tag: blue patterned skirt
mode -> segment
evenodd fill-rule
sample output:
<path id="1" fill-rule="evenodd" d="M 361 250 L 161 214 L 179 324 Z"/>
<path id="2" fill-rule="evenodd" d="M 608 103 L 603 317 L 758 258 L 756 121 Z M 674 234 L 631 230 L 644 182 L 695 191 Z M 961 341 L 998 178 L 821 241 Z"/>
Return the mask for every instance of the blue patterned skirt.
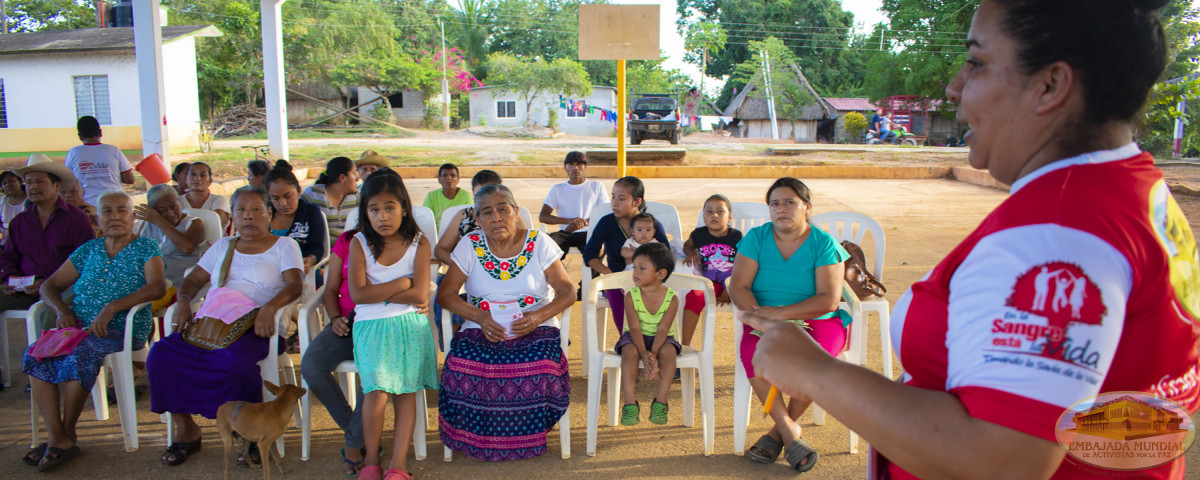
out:
<path id="1" fill-rule="evenodd" d="M 22 372 L 35 378 L 54 384 L 77 380 L 85 391 L 91 391 L 105 356 L 123 350 L 123 331 L 110 328 L 108 337 L 86 336 L 68 355 L 37 360 L 29 354 L 32 345 L 27 348 L 22 359 Z M 133 342 L 133 350 L 143 349 L 144 343 L 135 338 Z"/>
<path id="2" fill-rule="evenodd" d="M 497 343 L 489 342 L 478 328 L 465 330 L 456 335 L 444 365 L 439 404 L 439 428 L 442 442 L 451 449 L 481 460 L 496 461 L 534 458 L 546 452 L 546 435 L 568 410 L 570 389 L 567 361 L 561 349 L 559 329 L 552 327 L 540 327 L 526 336 Z"/>

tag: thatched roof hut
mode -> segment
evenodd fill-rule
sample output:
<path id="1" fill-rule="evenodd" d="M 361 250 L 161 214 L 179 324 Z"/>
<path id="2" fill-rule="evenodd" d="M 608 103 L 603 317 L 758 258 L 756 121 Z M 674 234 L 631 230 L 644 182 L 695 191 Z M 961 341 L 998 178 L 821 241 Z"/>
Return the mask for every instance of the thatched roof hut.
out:
<path id="1" fill-rule="evenodd" d="M 751 96 L 751 92 L 762 88 L 761 72 L 752 77 L 742 90 L 731 101 L 725 111 L 725 115 L 744 120 L 769 120 L 769 115 L 766 98 L 759 95 Z M 838 118 L 837 109 L 817 93 L 798 67 L 792 63 L 785 71 L 776 73 L 787 76 L 787 80 L 794 81 L 805 87 L 815 101 L 803 109 L 801 116 L 790 120 L 824 120 Z M 777 97 L 777 118 L 783 119 L 778 107 L 779 97 Z"/>

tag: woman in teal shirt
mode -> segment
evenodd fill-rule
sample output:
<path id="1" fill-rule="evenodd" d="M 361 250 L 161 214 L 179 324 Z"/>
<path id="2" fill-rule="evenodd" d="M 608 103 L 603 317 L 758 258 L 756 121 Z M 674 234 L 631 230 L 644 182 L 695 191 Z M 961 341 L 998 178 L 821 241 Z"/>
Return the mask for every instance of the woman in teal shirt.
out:
<path id="1" fill-rule="evenodd" d="M 844 273 L 844 261 L 850 256 L 830 234 L 810 226 L 811 194 L 807 186 L 797 178 L 783 177 L 774 182 L 766 194 L 772 221 L 749 231 L 739 243 L 729 287 L 730 297 L 739 311 L 752 311 L 771 319 L 808 322 L 810 336 L 832 355 L 840 353 L 846 341 L 849 316 L 838 309 Z M 773 463 L 787 444 L 787 462 L 798 471 L 809 471 L 815 464 L 818 455 L 801 437 L 801 428 L 794 422 L 811 404 L 811 398 L 794 396 L 790 403 L 776 402 L 770 412 L 776 426 L 747 451 L 747 457 L 763 463 Z M 771 386 L 755 376 L 752 361 L 760 333 L 743 324 L 745 331 L 739 346 L 739 353 L 753 389 L 763 402 Z"/>

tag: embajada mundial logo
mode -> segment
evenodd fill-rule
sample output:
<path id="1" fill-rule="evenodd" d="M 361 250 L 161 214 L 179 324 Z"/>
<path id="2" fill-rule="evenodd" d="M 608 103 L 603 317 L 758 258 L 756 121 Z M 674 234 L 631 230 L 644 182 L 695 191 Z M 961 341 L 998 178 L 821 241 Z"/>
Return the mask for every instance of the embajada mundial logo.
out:
<path id="1" fill-rule="evenodd" d="M 1056 429 L 1057 440 L 1072 458 L 1086 464 L 1104 469 L 1125 471 L 1146 469 L 1161 466 L 1178 458 L 1191 446 L 1195 437 L 1195 428 L 1188 412 L 1173 402 L 1158 396 L 1139 392 L 1108 392 L 1086 399 L 1067 409 L 1059 419 Z"/>

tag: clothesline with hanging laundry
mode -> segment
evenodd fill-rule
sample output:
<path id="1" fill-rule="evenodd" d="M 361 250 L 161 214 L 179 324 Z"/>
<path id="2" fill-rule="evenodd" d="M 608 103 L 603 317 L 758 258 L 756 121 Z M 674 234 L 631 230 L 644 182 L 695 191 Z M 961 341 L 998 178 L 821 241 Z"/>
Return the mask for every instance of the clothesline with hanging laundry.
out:
<path id="1" fill-rule="evenodd" d="M 560 101 L 559 108 L 584 114 L 585 115 L 594 115 L 598 113 L 601 117 L 601 121 L 607 122 L 612 124 L 614 131 L 617 127 L 617 123 L 620 116 L 616 111 L 587 104 L 585 100 L 578 100 L 570 99 L 560 96 Z"/>

